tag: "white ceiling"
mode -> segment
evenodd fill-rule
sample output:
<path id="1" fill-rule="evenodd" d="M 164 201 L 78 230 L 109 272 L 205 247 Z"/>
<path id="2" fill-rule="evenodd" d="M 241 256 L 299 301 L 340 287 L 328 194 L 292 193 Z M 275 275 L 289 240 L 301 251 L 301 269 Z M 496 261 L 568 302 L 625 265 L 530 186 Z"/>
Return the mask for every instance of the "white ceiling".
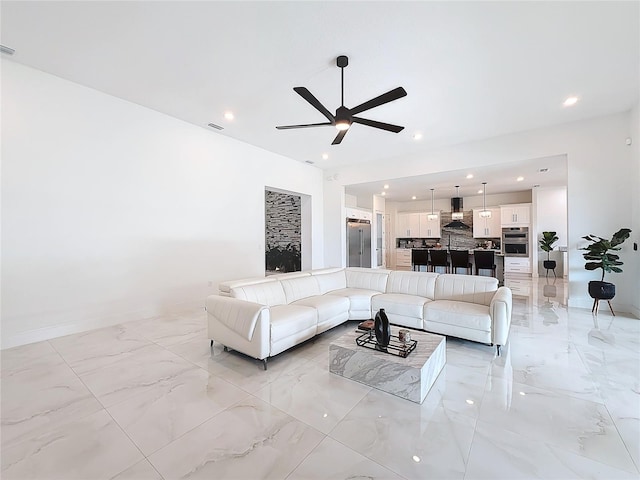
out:
<path id="1" fill-rule="evenodd" d="M 638 100 L 640 61 L 639 2 L 367 2 L 351 1 L 289 2 L 203 1 L 1 2 L 1 43 L 17 51 L 11 59 L 206 128 L 209 121 L 225 127 L 221 132 L 210 129 L 213 135 L 226 135 L 300 161 L 313 161 L 318 168 L 334 169 L 347 165 L 397 158 L 448 145 L 629 110 Z M 296 86 L 306 86 L 331 112 L 340 105 L 340 71 L 334 64 L 338 54 L 349 55 L 350 64 L 345 70 L 345 105 L 354 106 L 400 85 L 407 89 L 408 96 L 359 115 L 407 127 L 399 135 L 355 124 L 339 146 L 329 145 L 337 132 L 331 127 L 278 131 L 276 125 L 323 122 L 325 118 L 291 89 Z M 580 103 L 564 109 L 561 102 L 569 95 L 579 95 Z M 438 178 L 439 183 L 453 185 L 460 171 L 447 178 Z M 232 109 L 236 119 L 227 122 L 222 115 Z M 411 138 L 417 131 L 424 135 L 420 142 Z M 474 172 L 477 178 L 496 172 L 488 172 Z M 502 187 L 492 180 L 494 192 Z M 517 171 L 503 173 L 512 178 Z"/>

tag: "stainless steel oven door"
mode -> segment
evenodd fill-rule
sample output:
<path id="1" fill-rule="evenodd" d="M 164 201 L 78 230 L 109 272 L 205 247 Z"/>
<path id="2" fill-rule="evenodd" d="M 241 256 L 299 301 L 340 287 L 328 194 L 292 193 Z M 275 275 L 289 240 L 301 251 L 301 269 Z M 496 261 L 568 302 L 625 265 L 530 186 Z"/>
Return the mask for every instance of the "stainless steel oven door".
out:
<path id="1" fill-rule="evenodd" d="M 528 257 L 528 243 L 503 243 L 504 253 L 505 256 L 518 257 Z"/>

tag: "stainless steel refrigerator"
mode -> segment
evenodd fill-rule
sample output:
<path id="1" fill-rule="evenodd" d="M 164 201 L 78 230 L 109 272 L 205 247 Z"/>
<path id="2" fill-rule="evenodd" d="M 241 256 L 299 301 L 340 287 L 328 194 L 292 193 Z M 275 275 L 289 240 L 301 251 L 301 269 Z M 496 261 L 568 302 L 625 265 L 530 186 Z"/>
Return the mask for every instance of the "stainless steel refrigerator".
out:
<path id="1" fill-rule="evenodd" d="M 349 218 L 347 220 L 347 266 L 352 267 L 371 267 L 371 224 L 369 220 L 365 220 Z"/>

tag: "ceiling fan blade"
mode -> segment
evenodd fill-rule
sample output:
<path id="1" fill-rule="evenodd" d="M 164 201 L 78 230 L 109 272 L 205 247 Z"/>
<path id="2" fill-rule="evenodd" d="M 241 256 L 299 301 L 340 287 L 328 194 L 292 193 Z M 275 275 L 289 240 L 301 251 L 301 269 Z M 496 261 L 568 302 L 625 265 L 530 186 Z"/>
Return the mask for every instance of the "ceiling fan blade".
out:
<path id="1" fill-rule="evenodd" d="M 346 130 L 341 130 L 335 138 L 333 142 L 332 141 L 332 145 L 340 144 L 348 131 L 348 129 Z"/>
<path id="2" fill-rule="evenodd" d="M 353 117 L 352 119 L 354 123 L 358 123 L 369 126 L 397 133 L 403 130 L 404 128 L 403 126 L 399 126 L 382 122 L 371 120 L 358 117 Z"/>
<path id="3" fill-rule="evenodd" d="M 398 99 L 403 97 L 407 95 L 407 92 L 401 87 L 392 90 L 350 109 L 351 114 L 354 115 L 373 108 Z"/>
<path id="4" fill-rule="evenodd" d="M 335 119 L 333 115 L 330 111 L 323 106 L 317 98 L 313 96 L 309 90 L 304 87 L 294 87 L 294 91 L 304 98 L 308 102 L 326 117 L 331 122 L 335 123 Z"/>
<path id="5" fill-rule="evenodd" d="M 329 126 L 334 125 L 330 122 L 323 122 L 325 123 L 304 124 L 298 125 L 276 126 L 276 129 L 282 129 L 280 130 L 288 129 L 307 128 L 312 127 L 325 126 Z"/>

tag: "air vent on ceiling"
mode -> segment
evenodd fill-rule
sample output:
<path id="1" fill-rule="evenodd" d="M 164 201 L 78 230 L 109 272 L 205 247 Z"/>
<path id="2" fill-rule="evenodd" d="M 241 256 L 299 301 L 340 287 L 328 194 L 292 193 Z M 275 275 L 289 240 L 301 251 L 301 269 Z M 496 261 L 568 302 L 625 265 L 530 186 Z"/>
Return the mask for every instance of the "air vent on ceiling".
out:
<path id="1" fill-rule="evenodd" d="M 311 165 L 313 165 L 315 162 L 308 160 L 304 162 Z"/>
<path id="2" fill-rule="evenodd" d="M 208 126 L 218 130 L 223 130 L 224 128 L 224 127 L 217 125 L 213 123 L 208 123 Z"/>
<path id="3" fill-rule="evenodd" d="M 0 45 L 0 52 L 10 55 L 13 55 L 15 52 L 15 50 L 9 47 L 2 45 Z"/>

